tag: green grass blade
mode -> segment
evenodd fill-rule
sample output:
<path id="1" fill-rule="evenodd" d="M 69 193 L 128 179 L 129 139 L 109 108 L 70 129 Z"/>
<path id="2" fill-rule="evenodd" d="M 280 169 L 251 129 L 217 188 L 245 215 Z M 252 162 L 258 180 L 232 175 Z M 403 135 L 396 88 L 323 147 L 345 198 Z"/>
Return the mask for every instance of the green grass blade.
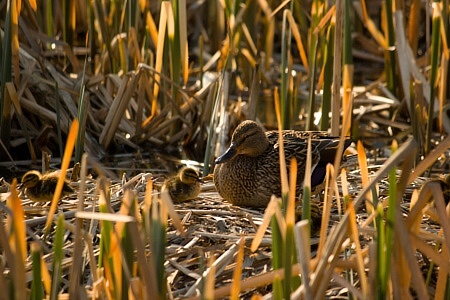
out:
<path id="1" fill-rule="evenodd" d="M 7 149 L 10 142 L 10 119 L 9 110 L 5 108 L 9 106 L 5 99 L 6 83 L 12 81 L 12 27 L 11 16 L 12 12 L 11 1 L 7 2 L 5 23 L 4 32 L 2 43 L 3 53 L 2 51 L 1 69 L 0 92 L 0 127 L 1 139 L 5 144 Z"/>
<path id="2" fill-rule="evenodd" d="M 314 44 L 312 48 L 312 53 L 310 56 L 311 69 L 309 75 L 309 90 L 308 109 L 306 125 L 306 130 L 308 131 L 313 130 L 314 122 L 315 102 L 316 96 L 315 98 L 316 76 L 316 61 L 319 41 L 317 35 L 313 35 L 316 37 L 311 40 L 314 40 Z"/>
<path id="3" fill-rule="evenodd" d="M 431 58 L 430 67 L 430 100 L 428 108 L 428 120 L 426 136 L 425 145 L 425 154 L 427 154 L 431 151 L 431 147 L 430 143 L 434 119 L 434 105 L 436 93 L 437 84 L 438 82 L 437 77 L 439 70 L 438 64 L 439 60 L 441 44 L 441 35 L 440 33 L 441 17 L 436 8 L 433 15 L 432 24 Z M 439 2 L 438 0 L 433 2 Z"/>
<path id="4" fill-rule="evenodd" d="M 324 78 L 323 90 L 322 107 L 322 112 L 320 126 L 320 130 L 325 131 L 329 129 L 330 123 L 331 102 L 332 94 L 333 70 L 334 57 L 335 29 L 335 23 L 334 18 L 331 22 L 327 32 L 326 46 L 325 51 Z"/>
<path id="5" fill-rule="evenodd" d="M 151 238 L 150 242 L 152 245 L 152 258 L 154 261 L 153 263 L 155 267 L 156 271 L 157 284 L 158 288 L 158 292 L 160 299 L 163 299 L 166 291 L 165 276 L 165 270 L 164 266 L 165 258 L 166 225 L 161 219 L 159 213 L 161 212 L 152 213 L 153 216 L 151 220 Z M 161 207 L 157 208 L 156 202 L 152 202 L 154 203 L 152 210 L 160 210 Z"/>
<path id="6" fill-rule="evenodd" d="M 45 17 L 46 23 L 46 31 L 48 36 L 53 36 L 53 1 L 51 0 L 47 0 L 45 5 L 46 9 L 46 13 Z"/>
<path id="7" fill-rule="evenodd" d="M 281 41 L 281 84 L 280 88 L 281 120 L 282 128 L 280 129 L 285 129 L 289 128 L 288 111 L 289 113 L 288 95 L 289 77 L 288 60 L 290 53 L 290 44 L 289 40 L 290 35 L 288 27 L 287 16 L 286 17 L 287 11 L 286 9 L 283 13 L 283 19 Z"/>
<path id="8" fill-rule="evenodd" d="M 378 292 L 380 293 L 380 299 L 386 299 L 388 292 L 390 276 L 390 272 L 394 234 L 394 223 L 396 210 L 397 194 L 397 179 L 396 174 L 397 168 L 395 167 L 389 171 L 389 204 L 385 224 L 378 231 L 384 231 L 383 241 L 382 245 L 378 245 L 378 257 L 383 260 L 378 262 L 379 270 L 379 279 L 380 279 Z M 383 219 L 383 209 L 381 203 L 378 205 L 382 207 L 379 212 L 379 217 Z M 392 150 L 394 153 L 397 147 L 393 145 Z"/>
<path id="9" fill-rule="evenodd" d="M 387 86 L 390 91 L 396 94 L 397 85 L 396 82 L 396 55 L 394 50 L 395 48 L 395 38 L 393 12 L 393 5 L 392 0 L 386 0 L 385 3 L 386 18 L 387 26 L 387 37 L 388 47 L 386 60 L 385 65 L 386 76 Z"/>
<path id="10" fill-rule="evenodd" d="M 34 299 L 39 300 L 44 299 L 44 291 L 42 283 L 41 270 L 41 250 L 39 244 L 35 242 L 31 244 L 32 266 L 32 271 L 33 277 L 31 285 L 31 290 L 30 299 Z"/>
<path id="11" fill-rule="evenodd" d="M 59 152 L 60 157 L 62 158 L 64 153 L 63 150 L 62 130 L 61 129 L 61 104 L 59 94 L 59 86 L 58 81 L 55 81 L 55 92 L 56 100 L 55 98 L 56 110 L 56 115 L 57 119 L 56 126 L 58 140 Z"/>
<path id="12" fill-rule="evenodd" d="M 60 214 L 57 221 L 55 239 L 54 238 L 53 260 L 53 264 L 52 271 L 53 269 L 52 277 L 52 281 L 50 299 L 54 300 L 58 299 L 58 295 L 60 287 L 62 270 L 62 261 L 64 254 L 63 255 L 64 237 L 65 230 L 64 223 L 64 215 Z"/>
<path id="13" fill-rule="evenodd" d="M 78 119 L 80 123 L 75 148 L 75 163 L 81 162 L 81 158 L 84 152 L 84 144 L 86 128 L 86 123 L 88 115 L 90 104 L 89 99 L 85 93 L 85 80 L 87 61 L 87 56 L 85 59 L 83 72 L 79 97 L 78 100 L 79 105 L 78 110 Z"/>

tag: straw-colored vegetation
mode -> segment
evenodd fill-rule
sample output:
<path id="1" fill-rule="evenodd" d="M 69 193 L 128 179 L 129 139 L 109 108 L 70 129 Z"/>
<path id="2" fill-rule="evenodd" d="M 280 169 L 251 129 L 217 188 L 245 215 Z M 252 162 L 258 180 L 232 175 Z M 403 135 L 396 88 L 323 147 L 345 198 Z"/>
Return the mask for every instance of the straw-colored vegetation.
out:
<path id="1" fill-rule="evenodd" d="M 450 176 L 436 178 L 449 172 L 450 125 L 447 100 L 450 16 L 448 0 L 324 1 L 212 0 L 134 1 L 0 1 L 0 143 L 1 200 L 0 255 L 0 299 L 64 299 L 166 299 L 190 297 L 208 299 L 227 297 L 293 299 L 351 298 L 370 299 L 449 299 L 450 219 L 448 215 Z M 270 129 L 329 130 L 333 136 L 352 136 L 355 142 L 344 161 L 329 165 L 324 187 L 312 192 L 307 179 L 302 199 L 304 220 L 297 223 L 295 197 L 295 161 L 288 176 L 281 171 L 283 200 L 273 197 L 265 211 L 235 207 L 221 200 L 208 176 L 197 200 L 176 204 L 159 188 L 166 174 L 187 162 L 173 159 L 180 151 L 206 175 L 210 173 L 215 157 L 223 152 L 233 129 L 243 119 L 256 119 Z M 18 194 L 16 177 L 33 168 L 44 171 L 50 168 L 61 168 L 61 175 L 51 204 L 32 203 Z M 308 221 L 310 201 L 320 202 L 323 210 L 320 230 L 311 233 Z M 66 173 L 77 193 L 58 202 Z"/>

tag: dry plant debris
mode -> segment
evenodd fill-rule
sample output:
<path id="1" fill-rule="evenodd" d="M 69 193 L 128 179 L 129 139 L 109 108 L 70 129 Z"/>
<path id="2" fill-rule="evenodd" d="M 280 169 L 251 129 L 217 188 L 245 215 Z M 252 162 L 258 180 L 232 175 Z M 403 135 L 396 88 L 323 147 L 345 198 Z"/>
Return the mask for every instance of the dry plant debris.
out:
<path id="1" fill-rule="evenodd" d="M 182 236 L 170 220 L 167 231 L 164 268 L 167 276 L 169 294 L 176 299 L 196 296 L 202 287 L 202 278 L 209 271 L 211 257 L 215 257 L 215 286 L 225 296 L 233 277 L 239 240 L 243 238 L 245 242 L 242 276 L 243 282 L 249 281 L 264 282 L 259 276 L 272 273 L 271 258 L 271 232 L 269 228 L 256 252 L 250 252 L 250 245 L 257 230 L 263 219 L 264 209 L 250 209 L 234 206 L 223 201 L 214 189 L 211 178 L 206 178 L 206 183 L 202 184 L 202 192 L 196 200 L 173 205 L 186 230 L 186 234 Z M 422 254 L 426 246 L 437 247 L 445 241 L 440 234 L 441 228 L 433 206 L 427 205 L 428 214 L 423 217 L 419 224 L 419 250 L 415 255 L 424 277 L 430 272 L 429 295 L 433 295 L 438 269 L 434 268 L 428 256 Z M 55 231 L 43 240 L 48 205 L 41 205 L 25 199 L 21 202 L 25 210 L 28 243 L 35 242 L 39 243 L 43 249 L 45 262 L 50 266 L 53 258 L 51 252 Z M 126 188 L 134 191 L 138 202 L 143 210 L 147 181 L 154 179 L 156 188 L 152 193 L 159 193 L 157 188 L 164 179 L 154 174 L 141 173 L 128 180 L 125 176 L 121 181 L 112 181 L 110 187 L 111 207 L 115 213 L 121 209 Z M 76 219 L 77 199 L 65 197 L 58 206 L 59 213 L 65 214 L 66 229 L 64 245 L 65 256 L 62 275 L 63 281 L 62 291 L 67 290 L 71 277 L 69 272 L 72 261 L 72 254 L 74 243 L 73 228 Z M 325 294 L 328 299 L 339 299 L 349 293 L 349 286 L 344 283 L 341 272 L 356 268 L 354 247 L 346 242 L 347 250 L 340 252 L 330 282 L 326 284 L 327 288 Z M 376 233 L 372 226 L 367 226 L 374 217 L 363 207 L 357 211 L 356 219 L 358 225 L 359 241 L 366 257 Z M 98 180 L 89 177 L 85 183 L 84 200 L 83 206 L 85 211 L 99 211 Z M 401 204 L 403 218 L 407 219 L 410 214 L 410 198 L 429 182 L 426 178 L 422 177 L 415 180 L 407 189 Z M 355 164 L 347 163 L 348 192 L 351 198 L 356 197 L 362 186 L 360 171 Z M 99 221 L 93 220 L 85 223 L 85 229 L 92 239 L 91 250 L 97 260 L 100 253 L 98 239 L 100 232 Z M 271 287 L 265 283 L 254 283 L 253 287 L 247 289 L 241 294 L 241 298 L 248 298 L 256 293 L 264 296 L 272 293 Z M 83 274 L 84 285 L 89 293 L 94 285 L 88 253 L 84 251 Z M 343 210 L 334 199 L 332 205 L 328 230 L 341 222 Z M 387 206 L 388 178 L 383 178 L 377 185 L 380 203 Z M 384 159 L 377 158 L 379 165 L 371 160 L 370 174 L 374 174 L 382 166 Z M 317 255 L 317 247 L 319 240 L 316 232 L 311 241 L 313 257 Z M 355 284 L 350 290 L 355 295 L 362 295 L 358 288 L 358 275 L 353 273 Z M 9 184 L 2 179 L 2 199 L 8 196 Z M 312 268 L 318 262 L 313 259 L 309 264 Z M 4 269 L 4 276 L 8 276 L 8 264 Z M 319 193 L 315 196 L 323 201 L 323 194 Z M 75 182 L 71 185 L 77 190 L 79 183 Z M 31 272 L 31 264 L 27 263 L 27 272 Z M 342 192 L 339 179 L 339 190 Z M 441 166 L 449 163 L 445 161 Z"/>

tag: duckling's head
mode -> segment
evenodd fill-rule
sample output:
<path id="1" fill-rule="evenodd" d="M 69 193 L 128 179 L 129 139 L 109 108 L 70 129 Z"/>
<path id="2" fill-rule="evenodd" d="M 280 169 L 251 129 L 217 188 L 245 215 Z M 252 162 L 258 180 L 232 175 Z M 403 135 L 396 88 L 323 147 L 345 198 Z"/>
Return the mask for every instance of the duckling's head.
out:
<path id="1" fill-rule="evenodd" d="M 21 185 L 20 183 L 19 188 L 23 188 L 21 187 L 27 188 L 31 188 L 37 185 L 40 180 L 41 180 L 42 176 L 42 175 L 39 171 L 35 170 L 31 170 L 24 174 L 21 180 Z"/>
<path id="2" fill-rule="evenodd" d="M 249 156 L 254 157 L 261 155 L 267 148 L 269 144 L 269 141 L 263 129 L 260 125 L 255 122 L 250 120 L 246 120 L 239 124 L 233 133 L 231 142 L 230 146 L 227 150 L 223 155 L 216 159 L 215 163 L 218 164 L 226 162 L 232 159 L 237 155 L 245 155 Z"/>
<path id="3" fill-rule="evenodd" d="M 199 177 L 199 175 L 197 171 L 192 168 L 188 167 L 183 167 L 179 172 L 179 177 L 181 181 L 182 182 L 186 184 L 195 184 L 198 182 L 203 182 Z"/>

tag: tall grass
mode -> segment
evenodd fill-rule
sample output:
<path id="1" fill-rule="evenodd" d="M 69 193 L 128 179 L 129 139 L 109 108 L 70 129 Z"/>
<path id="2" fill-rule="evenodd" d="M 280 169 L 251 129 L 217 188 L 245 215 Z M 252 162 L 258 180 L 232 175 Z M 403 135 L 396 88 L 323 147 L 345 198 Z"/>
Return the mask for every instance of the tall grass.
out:
<path id="1" fill-rule="evenodd" d="M 52 239 L 53 249 L 49 252 L 39 243 L 26 244 L 28 234 L 23 210 L 14 181 L 4 210 L 7 216 L 0 231 L 0 242 L 7 264 L 0 282 L 3 298 L 25 299 L 28 287 L 32 298 L 58 298 L 64 283 L 60 276 L 65 259 L 90 260 L 92 290 L 87 290 L 78 264 L 68 276 L 71 296 L 81 290 L 93 298 L 135 298 L 164 299 L 170 295 L 166 276 L 168 219 L 172 219 L 180 235 L 185 232 L 167 194 L 158 195 L 149 179 L 142 208 L 133 188 L 124 188 L 119 214 L 111 205 L 109 181 L 102 176 L 97 180 L 98 212 L 82 212 L 86 188 L 81 185 L 74 232 L 76 254 L 66 250 L 66 233 L 74 228 L 60 215 L 54 220 L 63 181 L 76 143 L 75 161 L 82 161 L 84 181 L 87 175 L 85 153 L 98 147 L 105 151 L 115 143 L 132 149 L 193 143 L 201 153 L 206 141 L 205 170 L 210 170 L 214 155 L 210 151 L 217 143 L 225 145 L 229 130 L 243 118 L 276 119 L 278 129 L 330 130 L 343 141 L 345 136 L 355 132 L 359 136 L 385 130 L 389 139 L 397 139 L 402 145 L 392 147 L 392 155 L 372 173 L 363 142 L 356 143 L 359 164 L 351 175 L 360 177 L 362 184 L 350 195 L 345 171 L 339 172 L 339 157 L 334 167 L 328 167 L 322 224 L 317 254 L 311 261 L 309 225 L 304 221 L 296 226 L 294 217 L 295 161 L 288 176 L 282 166 L 282 199 L 272 198 L 249 249 L 256 252 L 269 225 L 272 231 L 271 267 L 264 278 L 256 276 L 240 281 L 242 270 L 234 271 L 231 293 L 235 300 L 243 289 L 271 285 L 273 298 L 307 297 L 323 298 L 332 283 L 346 289 L 351 297 L 369 298 L 412 297 L 411 288 L 418 297 L 430 296 L 416 257 L 417 251 L 440 268 L 436 275 L 436 299 L 448 294 L 448 254 L 450 227 L 441 185 L 432 181 L 413 194 L 409 212 L 401 211 L 400 204 L 408 193 L 407 187 L 433 165 L 438 158 L 447 156 L 450 140 L 437 137 L 442 132 L 450 132 L 447 111 L 448 24 L 447 1 L 433 1 L 430 31 L 424 33 L 431 43 L 424 43 L 417 38 L 423 21 L 421 1 L 388 1 L 377 8 L 381 10 L 380 25 L 369 7 L 375 2 L 339 0 L 331 8 L 328 1 L 313 0 L 308 7 L 303 2 L 241 1 L 102 1 L 80 2 L 65 0 L 58 3 L 46 1 L 45 10 L 38 9 L 35 2 L 6 1 L 0 12 L 4 21 L 1 49 L 0 111 L 1 157 L 10 157 L 12 125 L 18 125 L 33 160 L 39 157 L 32 142 L 41 129 L 31 122 L 52 117 L 54 108 L 61 157 L 61 176 L 45 224 L 44 241 Z M 245 264 L 246 246 L 242 238 L 229 249 L 228 258 L 209 259 L 185 294 L 193 296 L 196 289 L 203 290 L 205 298 L 214 297 L 217 276 L 231 260 L 239 267 Z M 361 64 L 361 49 L 382 61 L 384 71 L 373 85 L 367 85 L 362 93 L 355 92 L 356 75 Z M 439 234 L 423 232 L 422 214 L 432 214 L 441 228 Z M 303 197 L 303 219 L 310 219 L 309 203 L 312 193 L 309 182 L 305 179 Z M 370 93 L 396 100 L 383 108 L 367 100 Z M 53 107 L 48 93 L 41 95 L 39 85 L 49 85 L 57 96 Z M 92 236 L 83 226 L 86 219 L 102 228 Z M 103 121 L 95 122 L 98 104 L 105 106 L 106 116 Z M 385 200 L 378 188 L 386 178 L 390 188 Z M 82 71 L 75 53 L 89 53 Z M 274 98 L 277 114 L 273 116 L 273 102 L 264 110 L 262 99 Z M 356 220 L 364 201 L 366 220 Z M 341 211 L 335 219 L 331 218 L 333 204 Z M 286 163 L 280 141 L 280 165 Z M 95 242 L 101 243 L 97 253 L 92 250 Z M 51 264 L 43 260 L 46 253 L 51 255 Z M 45 109 L 33 114 L 36 104 Z M 398 122 L 411 123 L 410 127 L 398 126 Z M 361 243 L 360 236 L 368 237 L 366 243 Z M 201 9 L 202 17 L 195 16 L 197 9 Z M 68 75 L 62 81 L 58 74 Z M 43 69 L 39 76 L 36 65 Z M 411 132 L 414 138 L 404 138 Z M 67 147 L 62 151 L 63 139 Z"/>
<path id="2" fill-rule="evenodd" d="M 12 46 L 17 45 L 14 41 L 17 37 L 12 36 L 14 31 L 13 27 L 17 27 L 17 23 L 13 24 L 14 15 L 17 15 L 17 9 L 15 6 L 15 1 L 7 2 L 4 33 L 2 36 L 2 42 L 0 45 L 1 54 L 0 58 L 1 66 L 1 77 L 2 79 L 0 83 L 0 108 L 1 114 L 0 119 L 1 139 L 5 144 L 7 148 L 9 148 L 10 134 L 10 124 L 9 120 L 11 116 L 11 108 L 10 97 L 6 97 L 6 85 L 8 82 L 12 82 Z"/>

